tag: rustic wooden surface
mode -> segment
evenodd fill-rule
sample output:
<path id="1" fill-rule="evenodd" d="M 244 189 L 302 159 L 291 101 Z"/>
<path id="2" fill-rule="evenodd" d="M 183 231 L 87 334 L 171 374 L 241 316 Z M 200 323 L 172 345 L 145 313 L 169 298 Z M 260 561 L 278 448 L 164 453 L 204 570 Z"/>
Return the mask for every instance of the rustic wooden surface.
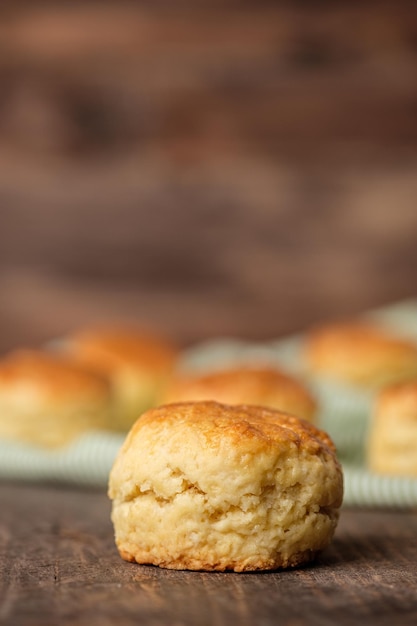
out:
<path id="1" fill-rule="evenodd" d="M 214 624 L 221 626 L 237 623 L 241 626 L 284 624 L 289 626 L 365 624 L 383 626 L 415 624 L 417 612 L 417 512 L 363 511 L 344 510 L 333 544 L 324 551 L 315 564 L 301 569 L 258 574 L 178 572 L 122 562 L 116 551 L 109 517 L 110 505 L 104 492 L 3 484 L 0 488 L 1 515 L 0 520 L 0 623 L 9 626 L 68 625 L 89 624 L 93 625 L 128 624 L 192 626 Z"/>

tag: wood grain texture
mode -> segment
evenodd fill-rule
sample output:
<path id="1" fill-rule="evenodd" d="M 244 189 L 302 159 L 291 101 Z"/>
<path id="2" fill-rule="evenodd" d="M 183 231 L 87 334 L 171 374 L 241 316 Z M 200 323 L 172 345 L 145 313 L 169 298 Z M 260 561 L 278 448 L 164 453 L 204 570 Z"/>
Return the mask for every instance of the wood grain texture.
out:
<path id="1" fill-rule="evenodd" d="M 237 623 L 241 626 L 283 624 L 302 626 L 309 624 L 323 625 L 368 623 L 377 625 L 414 624 L 417 609 L 417 517 L 415 512 L 365 511 L 343 511 L 335 539 L 314 565 L 297 570 L 257 574 L 177 572 L 123 562 L 116 552 L 110 520 L 110 505 L 105 493 L 52 487 L 0 484 L 1 513 L 0 522 L 0 624 L 21 626 L 93 624 L 173 624 L 184 626 Z"/>

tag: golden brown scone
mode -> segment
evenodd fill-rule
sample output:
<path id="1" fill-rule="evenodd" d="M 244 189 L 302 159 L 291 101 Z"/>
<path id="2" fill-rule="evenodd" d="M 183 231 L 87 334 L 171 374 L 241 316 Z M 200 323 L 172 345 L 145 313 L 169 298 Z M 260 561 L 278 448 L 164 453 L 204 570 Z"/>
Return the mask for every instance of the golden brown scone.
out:
<path id="1" fill-rule="evenodd" d="M 71 357 L 107 376 L 111 383 L 115 399 L 116 419 L 114 426 L 116 430 L 127 431 L 142 412 L 155 405 L 157 398 L 176 364 L 178 350 L 164 338 L 131 328 L 109 327 L 82 331 L 69 338 L 65 343 L 66 349 Z"/>
<path id="2" fill-rule="evenodd" d="M 56 447 L 64 445 L 88 430 L 105 429 L 109 427 L 111 407 L 111 393 L 109 384 L 105 379 L 70 362 L 64 358 L 36 350 L 16 350 L 0 359 L 0 437 L 47 447 Z"/>
<path id="3" fill-rule="evenodd" d="M 160 404 L 176 402 L 213 400 L 227 404 L 244 404 L 265 406 L 277 409 L 303 418 L 314 423 L 316 411 L 316 402 L 312 395 L 303 384 L 290 375 L 271 367 L 247 367 L 225 369 L 199 375 L 176 375 L 170 382 Z"/>
<path id="4" fill-rule="evenodd" d="M 330 377 L 345 382 L 370 388 L 376 388 L 386 384 L 403 381 L 417 376 L 417 345 L 412 342 L 395 336 L 388 332 L 365 323 L 343 323 L 324 326 L 313 330 L 307 336 L 305 347 L 305 357 L 308 369 L 311 375 Z"/>
<path id="5" fill-rule="evenodd" d="M 234 571 L 266 570 L 299 565 L 310 560 L 330 542 L 336 527 L 343 494 L 342 472 L 331 441 L 326 434 L 304 420 L 262 407 L 229 405 L 212 402 L 197 402 L 166 405 L 146 412 L 131 430 L 115 461 L 109 479 L 109 497 L 113 500 L 112 515 L 117 546 L 122 559 L 174 569 Z"/>
<path id="6" fill-rule="evenodd" d="M 374 411 L 371 422 L 368 443 L 368 464 L 371 471 L 383 474 L 392 475 L 417 476 L 417 380 L 410 382 L 391 386 L 384 389 L 378 394 Z"/>

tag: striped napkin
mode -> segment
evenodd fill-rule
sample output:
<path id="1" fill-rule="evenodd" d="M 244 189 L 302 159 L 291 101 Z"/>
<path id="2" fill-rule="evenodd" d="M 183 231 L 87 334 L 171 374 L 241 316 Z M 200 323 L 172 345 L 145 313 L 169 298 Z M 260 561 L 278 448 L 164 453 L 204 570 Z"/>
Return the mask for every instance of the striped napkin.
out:
<path id="1" fill-rule="evenodd" d="M 417 478 L 392 477 L 375 475 L 367 470 L 364 460 L 364 448 L 373 400 L 371 394 L 323 380 L 307 381 L 319 402 L 319 425 L 329 433 L 336 445 L 344 471 L 345 485 L 344 506 L 377 507 L 417 507 Z M 108 432 L 97 431 L 86 434 L 66 448 L 53 451 L 46 451 L 29 446 L 0 440 L 0 478 L 30 481 L 55 482 L 102 488 L 106 487 L 109 473 L 116 455 L 125 437 Z M 298 374 L 302 335 L 262 344 L 224 338 L 203 343 L 188 350 L 184 354 L 180 366 L 183 370 L 204 371 L 230 366 L 247 361 L 276 365 Z M 417 339 L 417 300 L 410 300 L 368 313 L 365 317 L 406 336 Z"/>

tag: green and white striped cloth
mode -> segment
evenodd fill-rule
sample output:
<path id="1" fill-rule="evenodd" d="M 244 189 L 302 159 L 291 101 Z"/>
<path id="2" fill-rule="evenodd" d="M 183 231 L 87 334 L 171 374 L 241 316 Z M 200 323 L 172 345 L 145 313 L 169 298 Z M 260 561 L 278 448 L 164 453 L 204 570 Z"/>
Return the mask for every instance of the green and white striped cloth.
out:
<path id="1" fill-rule="evenodd" d="M 123 442 L 124 437 L 111 433 L 98 431 L 88 433 L 67 447 L 52 451 L 46 451 L 39 448 L 12 442 L 0 441 L 0 478 L 39 482 L 58 482 L 91 487 L 106 487 L 109 473 L 117 453 Z"/>
<path id="2" fill-rule="evenodd" d="M 369 394 L 323 380 L 308 380 L 309 384 L 319 402 L 319 425 L 330 434 L 336 445 L 344 470 L 345 487 L 344 506 L 367 507 L 417 507 L 417 478 L 381 476 L 368 472 L 364 462 L 364 447 L 374 398 Z M 89 433 L 65 448 L 55 451 L 47 451 L 29 446 L 0 440 L 0 478 L 44 482 L 58 482 L 91 487 L 106 488 L 109 473 L 117 453 L 124 440 L 124 436 L 99 431 Z M 275 364 L 299 375 L 299 354 L 302 338 L 298 336 L 265 344 L 255 344 L 226 338 L 204 343 L 190 349 L 184 354 L 181 365 L 183 370 L 205 371 L 241 363 L 246 361 Z M 417 340 L 417 300 L 400 303 L 365 315 L 378 323 Z"/>

